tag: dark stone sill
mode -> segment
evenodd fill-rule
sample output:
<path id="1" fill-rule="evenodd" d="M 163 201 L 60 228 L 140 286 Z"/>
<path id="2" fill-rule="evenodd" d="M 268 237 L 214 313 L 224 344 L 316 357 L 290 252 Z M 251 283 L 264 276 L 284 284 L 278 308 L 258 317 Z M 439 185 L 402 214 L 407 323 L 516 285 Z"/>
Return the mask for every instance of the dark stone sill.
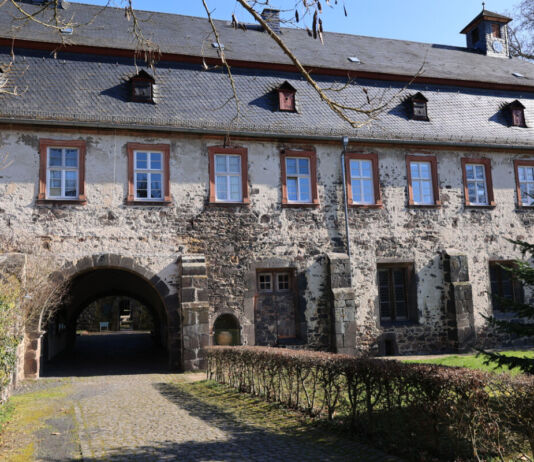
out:
<path id="1" fill-rule="evenodd" d="M 242 207 L 248 207 L 250 206 L 250 202 L 251 201 L 248 200 L 241 202 L 208 202 L 207 205 L 209 207 L 219 207 L 223 208 Z"/>
<path id="2" fill-rule="evenodd" d="M 65 200 L 45 199 L 37 199 L 35 203 L 38 206 L 43 206 L 56 205 L 60 206 L 64 205 L 83 206 L 87 204 L 87 200 L 81 200 L 77 199 L 73 200 Z"/>
<path id="3" fill-rule="evenodd" d="M 380 209 L 384 208 L 384 205 L 380 203 L 376 203 L 378 204 L 348 204 L 348 208 L 351 209 Z"/>
<path id="4" fill-rule="evenodd" d="M 439 209 L 443 206 L 442 205 L 441 203 L 438 203 L 434 204 L 409 204 L 408 203 L 407 208 L 412 209 L 423 209 L 421 210 L 428 209 Z"/>
<path id="5" fill-rule="evenodd" d="M 484 205 L 470 205 L 464 204 L 464 208 L 466 209 L 481 210 L 491 210 L 496 208 L 496 204 Z"/>
<path id="6" fill-rule="evenodd" d="M 283 203 L 281 204 L 282 208 L 319 208 L 321 204 L 317 203 Z"/>
<path id="7" fill-rule="evenodd" d="M 381 321 L 380 323 L 380 327 L 384 328 L 399 327 L 414 327 L 421 326 L 420 322 L 414 321 L 409 320 L 407 321 Z"/>
<path id="8" fill-rule="evenodd" d="M 148 207 L 152 206 L 157 207 L 167 207 L 172 205 L 172 201 L 130 201 L 126 200 L 124 203 L 128 206 L 137 206 Z"/>

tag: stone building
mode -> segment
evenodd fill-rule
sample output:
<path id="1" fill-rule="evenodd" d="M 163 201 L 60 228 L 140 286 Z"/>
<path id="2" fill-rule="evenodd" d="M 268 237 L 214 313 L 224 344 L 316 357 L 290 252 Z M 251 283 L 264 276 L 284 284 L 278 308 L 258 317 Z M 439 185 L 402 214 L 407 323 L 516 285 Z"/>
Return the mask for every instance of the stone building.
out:
<path id="1" fill-rule="evenodd" d="M 47 346 L 48 358 L 73 343 L 77 317 L 84 308 L 102 297 L 117 294 L 135 299 L 152 310 L 155 334 L 168 351 L 171 367 L 190 369 L 202 366 L 202 348 L 215 340 L 217 329 L 234 329 L 240 343 L 330 350 L 347 353 L 398 354 L 461 351 L 483 341 L 496 345 L 511 341 L 489 332 L 484 316 L 499 312 L 490 294 L 529 298 L 497 264 L 521 256 L 505 238 L 531 239 L 534 222 L 534 131 L 534 64 L 509 57 L 506 17 L 484 10 L 463 30 L 468 40 L 465 48 L 325 32 L 324 45 L 307 37 L 306 31 L 281 28 L 279 32 L 323 88 L 344 88 L 340 94 L 354 107 L 397 96 L 377 120 L 355 129 L 335 115 L 312 89 L 262 28 L 252 25 L 236 29 L 224 21 L 216 22 L 241 102 L 238 118 L 227 76 L 220 66 L 207 19 L 155 13 L 140 13 L 145 35 L 158 45 L 161 54 L 154 69 L 141 67 L 123 10 L 65 2 L 60 14 L 75 18 L 79 26 L 56 33 L 35 23 L 12 21 L 17 12 L 6 3 L 0 16 L 0 50 L 6 89 L 19 89 L 19 95 L 0 94 L 0 151 L 14 160 L 0 176 L 0 227 L 9 239 L 35 242 L 41 252 L 56 256 L 63 277 L 71 282 L 69 301 L 53 322 L 31 336 Z M 26 353 L 33 361 L 26 371 L 38 373 L 39 347 Z M 278 31 L 278 15 L 271 10 L 265 16 Z M 8 68 L 12 43 L 16 59 Z M 348 137 L 343 163 L 343 136 Z M 348 212 L 345 216 L 344 174 Z"/>

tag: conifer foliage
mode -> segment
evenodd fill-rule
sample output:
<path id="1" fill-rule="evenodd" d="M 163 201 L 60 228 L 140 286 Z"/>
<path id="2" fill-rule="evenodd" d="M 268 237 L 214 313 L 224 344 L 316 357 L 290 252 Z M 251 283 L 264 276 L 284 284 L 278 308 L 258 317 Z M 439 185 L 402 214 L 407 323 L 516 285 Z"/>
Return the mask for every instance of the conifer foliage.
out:
<path id="1" fill-rule="evenodd" d="M 502 311 L 516 314 L 510 319 L 498 319 L 494 317 L 487 318 L 491 326 L 495 327 L 499 332 L 512 334 L 521 337 L 527 337 L 531 338 L 534 344 L 534 305 L 530 304 L 526 301 L 522 303 L 516 302 L 502 297 L 494 296 L 499 301 L 499 309 Z M 512 278 L 522 283 L 525 289 L 529 288 L 534 291 L 534 268 L 530 263 L 534 255 L 534 244 L 529 243 L 521 240 L 508 240 L 520 248 L 524 259 L 516 261 L 513 266 L 502 266 L 503 269 L 511 273 Z M 534 374 L 534 359 L 516 356 L 508 356 L 497 353 L 482 351 L 486 359 L 485 364 L 495 364 L 497 367 L 506 366 L 512 369 L 517 368 L 525 373 Z"/>

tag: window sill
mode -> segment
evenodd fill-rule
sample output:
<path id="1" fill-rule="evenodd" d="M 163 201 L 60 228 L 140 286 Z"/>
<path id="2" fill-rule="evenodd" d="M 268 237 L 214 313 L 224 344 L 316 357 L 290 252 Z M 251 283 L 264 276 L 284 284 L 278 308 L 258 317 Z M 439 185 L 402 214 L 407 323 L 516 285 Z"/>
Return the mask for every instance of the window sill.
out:
<path id="1" fill-rule="evenodd" d="M 86 205 L 88 200 L 84 199 L 76 199 L 72 200 L 60 199 L 37 199 L 36 201 L 36 205 Z"/>
<path id="2" fill-rule="evenodd" d="M 207 205 L 211 207 L 221 207 L 225 208 L 230 207 L 247 207 L 251 204 L 249 200 L 245 200 L 242 202 L 223 202 L 209 201 Z"/>
<path id="3" fill-rule="evenodd" d="M 519 212 L 525 212 L 534 211 L 534 205 L 517 205 L 515 210 Z"/>
<path id="4" fill-rule="evenodd" d="M 383 208 L 383 204 L 381 203 L 377 203 L 375 204 L 348 204 L 349 209 L 350 208 L 359 209 L 379 209 Z"/>
<path id="5" fill-rule="evenodd" d="M 496 204 L 492 203 L 493 204 L 485 205 L 478 205 L 464 204 L 464 208 L 469 209 L 483 209 L 481 210 L 488 209 L 492 209 L 496 208 Z"/>
<path id="6" fill-rule="evenodd" d="M 442 204 L 440 203 L 436 203 L 434 204 L 408 204 L 407 206 L 408 208 L 417 209 L 438 209 L 442 207 Z"/>
<path id="7" fill-rule="evenodd" d="M 172 201 L 138 201 L 126 200 L 124 205 L 133 206 L 141 206 L 145 207 L 150 206 L 160 207 L 165 206 L 170 206 L 172 205 Z"/>
<path id="8" fill-rule="evenodd" d="M 284 208 L 317 208 L 321 205 L 318 203 L 283 203 L 280 205 Z"/>
<path id="9" fill-rule="evenodd" d="M 411 320 L 404 320 L 402 321 L 380 321 L 380 327 L 384 328 L 399 327 L 411 327 L 420 326 L 419 322 Z"/>

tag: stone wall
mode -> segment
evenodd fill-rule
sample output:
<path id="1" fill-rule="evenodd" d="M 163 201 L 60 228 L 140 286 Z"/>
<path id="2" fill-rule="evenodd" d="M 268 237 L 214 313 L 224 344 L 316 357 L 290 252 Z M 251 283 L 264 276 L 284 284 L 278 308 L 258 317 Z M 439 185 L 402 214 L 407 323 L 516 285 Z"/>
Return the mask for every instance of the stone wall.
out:
<path id="1" fill-rule="evenodd" d="M 304 344 L 311 348 L 331 350 L 335 310 L 327 254 L 343 252 L 345 239 L 340 164 L 340 146 L 333 144 L 306 145 L 278 142 L 230 140 L 230 144 L 248 147 L 250 205 L 225 207 L 208 205 L 208 146 L 223 144 L 221 140 L 199 136 L 173 135 L 159 137 L 92 131 L 81 133 L 42 130 L 22 132 L 6 129 L 0 135 L 0 148 L 17 159 L 0 177 L 0 228 L 15 240 L 32 239 L 38 243 L 42 251 L 66 262 L 99 253 L 113 253 L 132 259 L 167 283 L 171 293 L 189 297 L 194 287 L 182 286 L 177 264 L 180 256 L 200 254 L 206 258 L 206 278 L 201 300 L 181 303 L 206 303 L 209 330 L 220 313 L 234 313 L 242 327 L 242 343 L 254 344 L 254 314 L 255 273 L 268 259 L 277 260 L 294 269 L 298 291 L 299 330 Z M 406 164 L 405 156 L 419 151 L 400 147 L 381 147 L 349 146 L 349 151 L 378 152 L 383 208 L 349 208 L 350 237 L 352 250 L 351 267 L 355 315 L 354 351 L 379 351 L 381 338 L 394 336 L 400 354 L 442 351 L 450 348 L 442 251 L 453 247 L 466 256 L 470 270 L 474 310 L 473 323 L 476 332 L 486 329 L 483 315 L 491 314 L 488 259 L 514 259 L 520 255 L 505 238 L 530 238 L 534 222 L 534 210 L 517 210 L 515 203 L 515 181 L 512 162 L 523 155 L 511 153 L 436 151 L 442 208 L 407 208 Z M 39 138 L 66 139 L 83 139 L 87 141 L 86 175 L 87 206 L 36 206 Z M 127 191 L 127 142 L 170 143 L 171 206 L 125 206 Z M 410 325 L 381 326 L 378 313 L 377 264 L 385 261 L 412 262 L 417 280 L 417 321 Z M 314 149 L 317 153 L 319 206 L 315 208 L 286 208 L 281 206 L 279 152 L 284 149 Z M 497 207 L 489 209 L 464 208 L 460 158 L 481 155 L 491 158 Z M 187 359 L 198 365 L 199 357 Z"/>

